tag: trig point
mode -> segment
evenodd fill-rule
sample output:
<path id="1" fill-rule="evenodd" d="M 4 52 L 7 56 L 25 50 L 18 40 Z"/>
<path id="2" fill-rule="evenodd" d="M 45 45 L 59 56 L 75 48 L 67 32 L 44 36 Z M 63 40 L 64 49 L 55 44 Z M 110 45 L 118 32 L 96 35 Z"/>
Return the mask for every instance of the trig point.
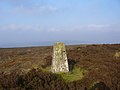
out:
<path id="1" fill-rule="evenodd" d="M 68 62 L 67 57 L 66 51 L 64 43 L 58 42 L 56 43 L 55 44 L 53 48 L 53 54 L 52 65 L 51 70 L 53 73 L 64 72 L 69 72 Z"/>

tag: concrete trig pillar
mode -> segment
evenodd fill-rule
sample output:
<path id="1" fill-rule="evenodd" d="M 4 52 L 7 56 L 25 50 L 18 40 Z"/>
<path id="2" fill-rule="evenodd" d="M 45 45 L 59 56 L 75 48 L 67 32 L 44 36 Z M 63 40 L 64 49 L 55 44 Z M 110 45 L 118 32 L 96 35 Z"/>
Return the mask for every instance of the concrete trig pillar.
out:
<path id="1" fill-rule="evenodd" d="M 53 54 L 52 65 L 51 70 L 53 73 L 64 72 L 69 72 L 69 68 L 68 63 L 66 51 L 64 43 L 58 42 L 54 44 L 56 45 L 53 46 Z"/>

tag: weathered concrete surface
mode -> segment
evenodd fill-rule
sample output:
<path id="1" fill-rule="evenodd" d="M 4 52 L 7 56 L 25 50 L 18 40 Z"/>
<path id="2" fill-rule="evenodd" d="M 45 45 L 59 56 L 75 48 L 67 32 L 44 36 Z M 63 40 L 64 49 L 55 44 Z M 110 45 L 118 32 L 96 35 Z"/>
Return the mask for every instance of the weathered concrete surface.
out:
<path id="1" fill-rule="evenodd" d="M 52 65 L 51 70 L 53 73 L 64 72 L 69 72 L 68 62 L 67 57 L 66 51 L 64 43 L 58 42 L 56 43 L 55 44 L 53 48 L 53 54 Z"/>

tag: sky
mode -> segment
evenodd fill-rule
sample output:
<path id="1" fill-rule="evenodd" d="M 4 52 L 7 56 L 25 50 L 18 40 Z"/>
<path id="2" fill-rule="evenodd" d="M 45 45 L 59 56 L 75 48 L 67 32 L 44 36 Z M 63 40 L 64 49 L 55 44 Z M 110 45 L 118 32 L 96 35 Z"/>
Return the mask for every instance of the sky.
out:
<path id="1" fill-rule="evenodd" d="M 26 43 L 56 41 L 67 41 L 83 43 L 120 43 L 120 0 L 0 0 L 0 47 L 4 47 L 4 45 L 8 45 L 13 44 L 14 47 L 16 43 L 21 44 L 21 45 Z"/>

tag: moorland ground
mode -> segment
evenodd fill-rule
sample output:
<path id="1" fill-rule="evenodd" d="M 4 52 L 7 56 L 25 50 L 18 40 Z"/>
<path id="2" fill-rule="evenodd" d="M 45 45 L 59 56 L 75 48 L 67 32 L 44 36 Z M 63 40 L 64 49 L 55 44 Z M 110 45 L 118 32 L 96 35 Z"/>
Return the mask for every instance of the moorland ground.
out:
<path id="1" fill-rule="evenodd" d="M 0 89 L 7 90 L 29 90 L 33 89 L 38 90 L 90 90 L 88 89 L 95 90 L 120 90 L 120 44 L 101 44 L 97 45 L 94 44 L 90 45 L 72 45 L 66 46 L 68 59 L 69 63 L 70 72 L 66 74 L 54 74 L 49 71 L 52 60 L 53 47 L 51 46 L 32 47 L 20 48 L 1 48 L 0 51 Z"/>

